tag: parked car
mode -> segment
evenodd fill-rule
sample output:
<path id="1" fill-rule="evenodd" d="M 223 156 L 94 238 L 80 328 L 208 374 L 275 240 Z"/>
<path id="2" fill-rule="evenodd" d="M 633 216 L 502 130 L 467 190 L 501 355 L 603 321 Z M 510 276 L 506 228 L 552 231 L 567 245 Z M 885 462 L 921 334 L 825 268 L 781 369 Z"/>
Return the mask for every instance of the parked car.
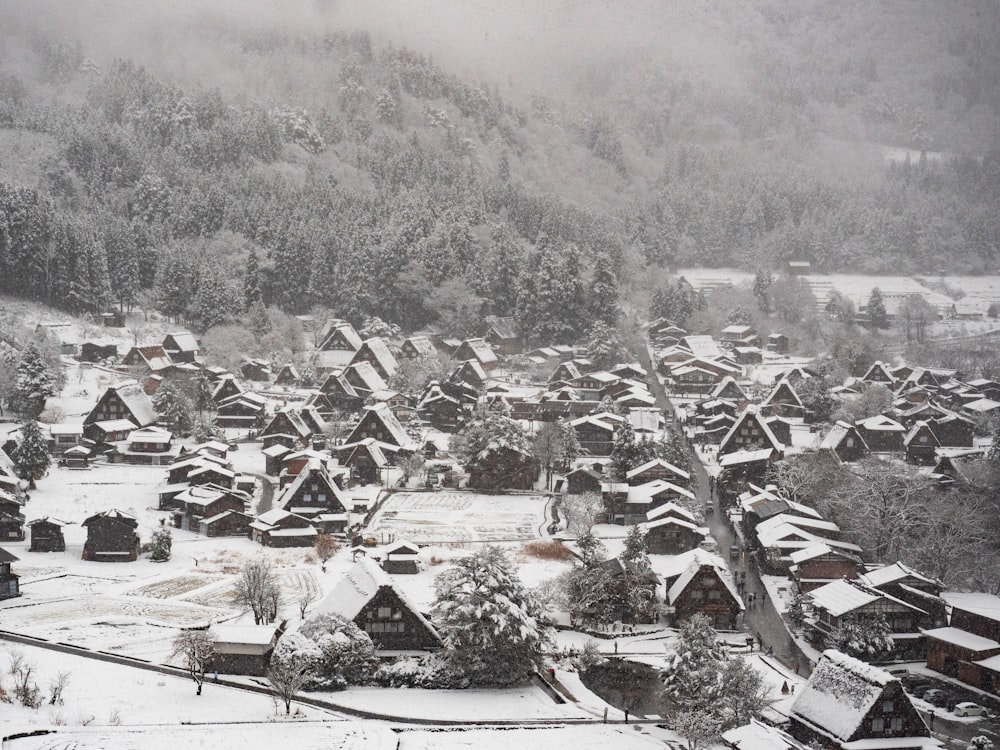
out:
<path id="1" fill-rule="evenodd" d="M 923 693 L 933 688 L 933 683 L 927 678 L 921 675 L 913 674 L 909 674 L 900 678 L 905 691 L 915 697 L 922 697 Z"/>
<path id="2" fill-rule="evenodd" d="M 953 710 L 956 716 L 964 717 L 973 716 L 983 716 L 987 714 L 987 712 L 985 708 L 975 703 L 966 701 L 956 704 Z"/>
<path id="3" fill-rule="evenodd" d="M 932 688 L 923 693 L 922 699 L 935 706 L 940 707 L 946 707 L 951 695 L 949 692 L 938 688 Z"/>
<path id="4" fill-rule="evenodd" d="M 731 560 L 738 560 L 740 556 L 741 551 L 739 545 L 730 545 L 729 556 Z"/>

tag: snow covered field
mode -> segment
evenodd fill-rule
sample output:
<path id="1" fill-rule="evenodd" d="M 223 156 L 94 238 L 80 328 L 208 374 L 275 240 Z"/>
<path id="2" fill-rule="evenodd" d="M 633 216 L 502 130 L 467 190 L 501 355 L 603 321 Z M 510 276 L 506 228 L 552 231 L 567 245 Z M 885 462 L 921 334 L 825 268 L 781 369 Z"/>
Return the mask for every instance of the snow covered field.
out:
<path id="1" fill-rule="evenodd" d="M 542 537 L 547 521 L 547 498 L 539 495 L 487 495 L 468 492 L 447 491 L 427 493 L 397 493 L 388 498 L 372 519 L 367 532 L 379 539 L 392 537 L 422 544 L 436 544 L 524 540 Z"/>

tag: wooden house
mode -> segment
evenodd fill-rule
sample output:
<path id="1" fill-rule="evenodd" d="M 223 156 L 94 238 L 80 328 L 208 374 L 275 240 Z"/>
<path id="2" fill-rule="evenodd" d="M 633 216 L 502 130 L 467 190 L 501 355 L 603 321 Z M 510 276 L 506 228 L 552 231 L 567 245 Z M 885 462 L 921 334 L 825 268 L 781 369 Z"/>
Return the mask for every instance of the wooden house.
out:
<path id="1" fill-rule="evenodd" d="M 101 322 L 104 327 L 108 327 L 121 328 L 125 327 L 126 320 L 126 316 L 125 312 L 121 310 L 112 309 L 100 314 Z"/>
<path id="2" fill-rule="evenodd" d="M 192 485 L 197 485 L 214 484 L 229 489 L 234 487 L 237 475 L 234 471 L 226 466 L 210 463 L 203 463 L 202 465 L 193 467 L 187 472 L 187 481 Z"/>
<path id="3" fill-rule="evenodd" d="M 289 435 L 293 438 L 295 445 L 310 446 L 313 434 L 318 431 L 304 418 L 299 409 L 292 407 L 285 407 L 274 414 L 272 418 L 264 427 L 259 434 L 262 439 L 277 435 Z"/>
<path id="4" fill-rule="evenodd" d="M 25 518 L 22 511 L 24 502 L 14 495 L 4 490 L 0 490 L 0 541 L 8 542 L 15 541 L 23 541 L 25 537 L 24 532 L 24 526 Z"/>
<path id="5" fill-rule="evenodd" d="M 882 748 L 932 750 L 942 746 L 941 742 L 931 737 L 930 731 L 912 704 L 899 679 L 879 668 L 830 648 L 823 652 L 806 684 L 797 694 L 789 712 L 789 733 L 800 742 L 827 750 L 860 750 L 864 748 Z"/>
<path id="6" fill-rule="evenodd" d="M 761 414 L 754 407 L 748 407 L 737 419 L 730 430 L 720 442 L 719 451 L 719 456 L 738 451 L 770 449 L 778 454 L 782 453 L 784 446 L 774 434 Z"/>
<path id="7" fill-rule="evenodd" d="M 118 446 L 117 454 L 115 460 L 130 464 L 155 466 L 171 464 L 181 455 L 184 449 L 180 442 L 175 442 L 173 434 L 169 431 L 155 427 L 147 427 L 130 432 L 124 444 Z"/>
<path id="8" fill-rule="evenodd" d="M 820 450 L 829 452 L 837 456 L 840 461 L 850 463 L 858 461 L 868 456 L 870 451 L 864 439 L 860 434 L 856 426 L 839 420 L 824 438 L 820 445 Z"/>
<path id="9" fill-rule="evenodd" d="M 419 444 L 412 438 L 408 434 L 386 404 L 377 404 L 365 408 L 361 418 L 346 440 L 347 445 L 357 442 L 366 438 L 372 438 L 391 447 L 396 451 L 405 451 L 412 452 L 419 449 Z"/>
<path id="10" fill-rule="evenodd" d="M 380 391 L 387 390 L 388 386 L 385 380 L 370 362 L 359 360 L 346 367 L 341 376 L 355 391 L 362 400 Z"/>
<path id="11" fill-rule="evenodd" d="M 312 408 L 324 421 L 331 419 L 334 415 L 335 409 L 331 400 L 320 390 L 310 391 L 303 404 L 304 406 Z"/>
<path id="12" fill-rule="evenodd" d="M 928 639 L 928 666 L 949 675 L 955 675 L 963 682 L 995 695 L 1000 695 L 1000 653 L 991 653 L 1000 643 L 1000 597 L 983 593 L 944 592 L 943 596 L 952 607 L 951 624 L 947 634 L 939 630 L 926 632 Z"/>
<path id="13" fill-rule="evenodd" d="M 0 547 L 0 600 L 10 599 L 21 595 L 19 584 L 19 576 L 11 571 L 11 564 L 20 560 L 16 556 L 4 549 Z"/>
<path id="14" fill-rule="evenodd" d="M 499 362 L 496 354 L 487 342 L 482 338 L 472 338 L 464 340 L 451 358 L 458 361 L 475 360 L 486 372 L 490 372 L 499 366 Z"/>
<path id="15" fill-rule="evenodd" d="M 84 436 L 84 428 L 82 424 L 75 424 L 62 423 L 47 425 L 48 431 L 47 447 L 50 453 L 56 455 L 60 455 L 66 450 L 80 444 Z"/>
<path id="16" fill-rule="evenodd" d="M 246 494 L 226 487 L 210 484 L 194 485 L 176 495 L 171 501 L 173 508 L 173 527 L 199 533 L 202 521 L 228 511 L 246 513 L 252 499 Z"/>
<path id="17" fill-rule="evenodd" d="M 636 486 L 655 480 L 661 479 L 676 485 L 685 486 L 690 482 L 690 474 L 662 459 L 654 459 L 631 470 L 626 473 L 626 480 L 629 485 Z"/>
<path id="18" fill-rule="evenodd" d="M 82 524 L 87 530 L 87 539 L 84 545 L 82 559 L 90 561 L 113 562 L 122 562 L 135 561 L 139 555 L 140 539 L 137 530 L 138 522 L 134 517 L 114 509 L 88 517 Z"/>
<path id="19" fill-rule="evenodd" d="M 83 362 L 96 363 L 117 358 L 118 354 L 118 349 L 117 344 L 111 343 L 103 343 L 88 341 L 84 341 L 80 347 L 79 360 Z"/>
<path id="20" fill-rule="evenodd" d="M 350 363 L 352 365 L 362 362 L 368 362 L 383 380 L 387 382 L 394 376 L 398 368 L 398 364 L 395 357 L 384 340 L 378 336 L 365 340 L 356 352 Z"/>
<path id="21" fill-rule="evenodd" d="M 973 448 L 973 442 L 975 422 L 967 417 L 954 413 L 949 413 L 943 416 L 931 418 L 929 422 L 934 434 L 941 446 L 953 448 Z"/>
<path id="22" fill-rule="evenodd" d="M 605 412 L 599 414 L 589 415 L 572 420 L 569 424 L 574 430 L 581 448 L 588 456 L 610 456 L 613 445 L 615 432 L 619 425 L 624 422 L 625 418 Z"/>
<path id="23" fill-rule="evenodd" d="M 273 624 L 255 625 L 236 625 L 213 623 L 208 628 L 208 635 L 213 641 L 215 652 L 208 669 L 218 673 L 240 675 L 248 675 L 261 677 L 267 674 L 271 656 L 278 639 L 283 632 L 281 626 Z"/>
<path id="24" fill-rule="evenodd" d="M 717 630 L 736 630 L 739 615 L 744 611 L 744 605 L 723 559 L 700 548 L 695 548 L 673 559 L 667 569 L 662 570 L 666 589 L 666 603 L 672 610 L 672 621 L 676 624 L 689 619 L 696 614 L 706 615 Z"/>
<path id="25" fill-rule="evenodd" d="M 286 386 L 293 386 L 297 385 L 300 379 L 300 374 L 294 364 L 290 363 L 286 363 L 279 371 L 275 379 L 275 385 Z"/>
<path id="26" fill-rule="evenodd" d="M 890 635 L 894 642 L 892 653 L 893 658 L 924 658 L 926 642 L 920 631 L 933 627 L 934 622 L 930 613 L 889 594 L 866 584 L 861 580 L 841 580 L 828 583 L 813 590 L 808 594 L 813 604 L 814 619 L 809 622 L 813 642 L 819 644 L 826 643 L 844 622 L 871 615 L 884 617 L 889 627 Z M 886 654 L 873 655 L 873 659 L 886 658 Z"/>
<path id="27" fill-rule="evenodd" d="M 823 542 L 817 542 L 804 548 L 791 552 L 789 556 L 792 563 L 790 572 L 799 592 L 804 594 L 832 581 L 844 579 L 857 579 L 862 567 L 860 557 L 840 549 L 835 549 Z"/>
<path id="28" fill-rule="evenodd" d="M 992 594 L 980 593 L 965 593 L 948 591 L 941 594 L 952 608 L 950 623 L 953 627 L 960 628 L 971 633 L 1000 642 L 1000 597 Z"/>
<path id="29" fill-rule="evenodd" d="M 780 354 L 788 354 L 790 346 L 789 336 L 781 333 L 772 333 L 767 338 L 766 347 L 769 352 Z"/>
<path id="30" fill-rule="evenodd" d="M 158 418 L 151 400 L 136 381 L 129 380 L 107 388 L 98 402 L 83 421 L 84 426 L 98 422 L 116 420 L 128 420 L 136 427 L 144 427 L 154 424 Z"/>
<path id="31" fill-rule="evenodd" d="M 677 503 L 685 506 L 694 504 L 695 496 L 691 491 L 662 479 L 658 479 L 636 486 L 624 485 L 624 493 L 616 488 L 612 493 L 601 493 L 604 504 L 603 522 L 621 525 L 632 525 L 646 521 L 651 511 L 668 503 Z"/>
<path id="32" fill-rule="evenodd" d="M 360 410 L 370 392 L 359 392 L 348 380 L 342 368 L 329 373 L 320 385 L 320 392 L 334 408 L 343 412 L 352 412 Z"/>
<path id="33" fill-rule="evenodd" d="M 136 425 L 130 419 L 112 419 L 114 420 L 99 421 L 84 425 L 84 438 L 89 441 L 101 451 L 111 450 L 114 443 L 124 442 L 135 429 Z M 72 450 L 85 446 L 81 445 L 68 450 Z"/>
<path id="34" fill-rule="evenodd" d="M 229 464 L 226 460 L 210 454 L 191 454 L 170 465 L 167 471 L 167 479 L 168 485 L 178 485 L 188 483 L 190 473 L 199 468 L 212 465 L 229 468 Z"/>
<path id="35" fill-rule="evenodd" d="M 258 515 L 250 525 L 250 536 L 252 540 L 264 546 L 281 548 L 294 547 L 313 547 L 318 532 L 315 526 L 307 519 L 280 508 L 275 508 Z"/>
<path id="36" fill-rule="evenodd" d="M 136 346 L 131 348 L 119 362 L 119 367 L 127 368 L 143 375 L 162 375 L 171 370 L 176 364 L 162 346 L 152 346 L 140 347 Z"/>
<path id="37" fill-rule="evenodd" d="M 399 540 L 387 546 L 381 564 L 383 570 L 389 574 L 400 575 L 418 574 L 420 570 L 419 549 L 415 544 L 403 540 Z"/>
<path id="38" fill-rule="evenodd" d="M 379 442 L 372 438 L 366 438 L 353 444 L 340 454 L 340 460 L 342 465 L 350 469 L 353 479 L 360 484 L 382 484 L 382 471 L 391 466 L 391 462 Z"/>
<path id="39" fill-rule="evenodd" d="M 582 466 L 574 469 L 566 473 L 565 478 L 565 486 L 567 494 L 571 494 L 600 493 L 603 476 L 592 468 L 588 466 Z"/>
<path id="40" fill-rule="evenodd" d="M 361 556 L 313 611 L 317 614 L 335 614 L 352 621 L 367 633 L 381 653 L 433 650 L 443 645 L 441 639 L 433 626 L 414 603 L 394 583 L 391 577 L 372 559 Z"/>
<path id="41" fill-rule="evenodd" d="M 671 501 L 647 512 L 647 520 L 639 526 L 646 532 L 646 547 L 649 554 L 666 555 L 677 555 L 699 547 L 709 534 L 709 530 L 700 524 L 698 518 L 688 509 Z"/>
<path id="42" fill-rule="evenodd" d="M 877 361 L 873 363 L 862 377 L 861 380 L 867 383 L 877 383 L 892 387 L 896 379 L 888 365 L 881 361 Z"/>
<path id="43" fill-rule="evenodd" d="M 318 349 L 322 351 L 338 351 L 357 352 L 362 346 L 362 340 L 353 326 L 342 320 L 333 320 L 328 322 L 320 332 Z"/>
<path id="44" fill-rule="evenodd" d="M 907 462 L 922 465 L 933 465 L 936 461 L 936 453 L 941 444 L 932 428 L 926 421 L 918 421 L 906 432 L 903 442 Z"/>
<path id="45" fill-rule="evenodd" d="M 270 363 L 265 360 L 244 357 L 241 362 L 239 369 L 240 375 L 243 379 L 258 382 L 268 382 L 272 375 Z"/>
<path id="46" fill-rule="evenodd" d="M 856 425 L 858 433 L 872 453 L 903 453 L 905 448 L 904 443 L 906 428 L 900 423 L 885 415 L 877 415 L 872 417 L 858 421 Z"/>
<path id="47" fill-rule="evenodd" d="M 255 393 L 248 392 L 232 396 L 218 405 L 215 421 L 216 425 L 223 428 L 236 428 L 249 430 L 258 429 L 264 425 L 266 414 L 266 402 L 264 398 Z"/>
<path id="48" fill-rule="evenodd" d="M 65 522 L 49 517 L 44 517 L 27 522 L 30 531 L 30 545 L 29 550 L 33 552 L 65 552 L 65 544 L 63 529 Z"/>
<path id="49" fill-rule="evenodd" d="M 162 348 L 173 362 L 181 362 L 194 363 L 199 352 L 199 344 L 194 334 L 187 332 L 174 332 L 166 335 L 162 343 Z"/>
<path id="50" fill-rule="evenodd" d="M 522 349 L 522 338 L 518 334 L 515 319 L 510 316 L 503 316 L 489 315 L 485 317 L 486 330 L 483 337 L 488 344 L 502 356 L 509 356 L 519 353 Z"/>
<path id="51" fill-rule="evenodd" d="M 787 380 L 781 380 L 771 391 L 760 404 L 758 408 L 759 412 L 765 416 L 796 417 L 802 417 L 805 410 L 801 400 L 794 388 Z"/>
<path id="52" fill-rule="evenodd" d="M 223 536 L 246 537 L 250 536 L 250 525 L 254 519 L 248 513 L 236 511 L 224 511 L 218 514 L 202 519 L 199 523 L 198 533 L 207 537 L 219 537 Z"/>
<path id="53" fill-rule="evenodd" d="M 275 506 L 313 521 L 320 520 L 324 530 L 340 533 L 346 529 L 348 521 L 348 501 L 340 488 L 331 478 L 323 461 L 313 457 L 307 464 L 283 490 L 275 502 Z"/>
<path id="54" fill-rule="evenodd" d="M 969 674 L 977 674 L 977 663 L 1000 655 L 1000 642 L 951 626 L 925 630 L 923 634 L 927 640 L 927 667 L 952 678 L 961 678 Z M 992 685 L 983 688 L 976 679 L 970 681 L 962 679 L 981 689 L 989 690 Z"/>
<path id="55" fill-rule="evenodd" d="M 580 377 L 582 373 L 579 364 L 573 361 L 560 362 L 546 382 L 551 385 L 555 383 L 568 383 Z"/>
<path id="56" fill-rule="evenodd" d="M 212 393 L 212 398 L 215 404 L 219 405 L 234 397 L 244 393 L 244 389 L 231 374 L 226 374 L 215 381 L 215 384 Z"/>
<path id="57" fill-rule="evenodd" d="M 488 374 L 481 364 L 476 360 L 471 359 L 460 362 L 449 375 L 449 381 L 465 383 L 477 389 L 481 389 L 485 384 L 488 378 Z"/>
<path id="58" fill-rule="evenodd" d="M 437 356 L 437 351 L 432 341 L 427 336 L 411 336 L 403 341 L 400 347 L 400 358 L 409 360 L 428 359 Z"/>

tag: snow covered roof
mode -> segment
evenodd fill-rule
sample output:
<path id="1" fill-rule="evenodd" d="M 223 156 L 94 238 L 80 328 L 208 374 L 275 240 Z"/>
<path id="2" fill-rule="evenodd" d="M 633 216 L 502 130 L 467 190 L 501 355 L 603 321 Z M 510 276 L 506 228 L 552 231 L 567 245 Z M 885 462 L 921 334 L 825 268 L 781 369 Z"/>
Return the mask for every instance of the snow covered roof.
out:
<path id="1" fill-rule="evenodd" d="M 186 332 L 176 332 L 167 334 L 164 340 L 165 347 L 168 338 L 172 339 L 179 351 L 190 352 L 197 352 L 199 348 L 197 340 L 193 333 Z"/>
<path id="2" fill-rule="evenodd" d="M 858 421 L 857 425 L 862 427 L 867 430 L 872 431 L 897 432 L 905 433 L 906 430 L 905 426 L 885 415 L 876 415 L 872 417 Z"/>
<path id="3" fill-rule="evenodd" d="M 1000 596 L 984 593 L 973 593 L 946 591 L 940 595 L 950 606 L 993 620 L 1000 621 Z"/>
<path id="4" fill-rule="evenodd" d="M 155 427 L 146 427 L 132 431 L 128 436 L 127 440 L 131 443 L 135 442 L 165 444 L 169 443 L 173 438 L 172 433 L 168 430 Z"/>
<path id="5" fill-rule="evenodd" d="M 690 474 L 685 471 L 662 459 L 657 458 L 631 470 L 626 473 L 626 479 L 630 479 L 646 471 L 656 467 L 661 467 L 681 478 L 686 479 L 690 479 Z"/>
<path id="6" fill-rule="evenodd" d="M 630 486 L 627 491 L 626 502 L 630 504 L 650 504 L 655 496 L 665 492 L 687 498 L 691 501 L 695 501 L 695 495 L 691 491 L 664 480 L 658 479 L 636 486 Z"/>
<path id="7" fill-rule="evenodd" d="M 747 463 L 751 463 L 768 459 L 774 453 L 774 449 L 768 448 L 759 450 L 749 451 L 743 450 L 730 453 L 723 456 L 719 459 L 720 466 L 724 468 L 729 466 Z"/>
<path id="8" fill-rule="evenodd" d="M 799 742 L 783 731 L 752 718 L 748 724 L 725 731 L 722 736 L 726 744 L 738 750 L 807 750 L 807 746 Z"/>
<path id="9" fill-rule="evenodd" d="M 861 722 L 883 694 L 885 686 L 896 679 L 886 671 L 832 649 L 823 653 L 807 683 L 801 690 L 790 708 L 790 715 L 810 727 L 840 742 L 849 741 L 859 727 Z"/>
<path id="10" fill-rule="evenodd" d="M 668 502 L 660 506 L 647 512 L 647 519 L 651 521 L 660 517 L 671 514 L 679 516 L 693 523 L 696 519 L 695 515 L 690 511 L 673 502 Z"/>
<path id="11" fill-rule="evenodd" d="M 760 522 L 756 527 L 758 535 L 767 535 L 783 524 L 789 524 L 807 531 L 836 533 L 840 530 L 836 523 L 815 518 L 806 518 L 787 513 L 782 513 Z"/>
<path id="12" fill-rule="evenodd" d="M 926 636 L 976 652 L 985 651 L 1000 648 L 1000 642 L 953 627 L 943 627 L 934 629 L 920 631 Z"/>
<path id="13" fill-rule="evenodd" d="M 942 585 L 941 582 L 926 576 L 900 562 L 871 570 L 862 575 L 861 579 L 869 585 L 876 588 L 910 577 L 917 579 L 930 584 Z"/>
<path id="14" fill-rule="evenodd" d="M 333 613 L 338 614 L 350 620 L 354 619 L 378 592 L 380 588 L 391 588 L 400 600 L 423 625 L 432 633 L 436 633 L 432 625 L 424 618 L 419 609 L 400 588 L 396 587 L 391 577 L 373 560 L 366 557 L 359 557 L 357 561 L 334 587 L 327 596 L 323 598 L 315 608 L 315 613 Z"/>
<path id="15" fill-rule="evenodd" d="M 831 553 L 832 549 L 825 543 L 819 542 L 799 550 L 796 550 L 788 555 L 793 564 L 797 565 L 809 560 Z"/>
<path id="16" fill-rule="evenodd" d="M 674 582 L 667 593 L 667 602 L 673 604 L 700 571 L 704 568 L 710 568 L 721 582 L 741 611 L 745 609 L 742 599 L 736 589 L 730 573 L 721 558 L 716 557 L 714 561 L 693 559 L 689 565 Z"/>
<path id="17" fill-rule="evenodd" d="M 260 645 L 267 645 L 274 642 L 277 631 L 277 625 L 225 625 L 214 623 L 209 626 L 208 632 L 217 642 L 233 644 Z"/>
<path id="18" fill-rule="evenodd" d="M 904 601 L 891 596 L 882 591 L 867 586 L 857 581 L 837 580 L 816 588 L 809 593 L 815 607 L 826 610 L 832 617 L 839 617 L 849 612 L 853 611 L 879 599 L 886 599 L 894 602 L 906 608 L 919 612 L 924 611 Z"/>
<path id="19" fill-rule="evenodd" d="M 105 432 L 110 432 L 131 431 L 135 429 L 135 425 L 131 420 L 125 419 L 114 419 L 95 422 L 94 426 Z"/>
<path id="20" fill-rule="evenodd" d="M 725 568 L 726 564 L 723 558 L 699 547 L 680 554 L 671 556 L 665 556 L 655 555 L 650 557 L 651 565 L 656 573 L 661 577 L 668 580 L 682 574 L 693 564 L 699 565 L 703 564 L 712 565 Z"/>

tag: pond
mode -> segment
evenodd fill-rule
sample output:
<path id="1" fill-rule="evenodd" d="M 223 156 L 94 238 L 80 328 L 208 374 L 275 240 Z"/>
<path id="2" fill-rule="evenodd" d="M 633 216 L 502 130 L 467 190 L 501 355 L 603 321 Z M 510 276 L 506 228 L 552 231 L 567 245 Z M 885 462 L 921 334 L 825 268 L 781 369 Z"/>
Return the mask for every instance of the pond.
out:
<path id="1" fill-rule="evenodd" d="M 611 659 L 602 664 L 591 667 L 580 675 L 585 686 L 609 704 L 620 710 L 626 710 L 635 715 L 663 714 L 663 706 L 660 696 L 662 685 L 659 680 L 655 669 L 646 665 L 619 659 Z"/>

